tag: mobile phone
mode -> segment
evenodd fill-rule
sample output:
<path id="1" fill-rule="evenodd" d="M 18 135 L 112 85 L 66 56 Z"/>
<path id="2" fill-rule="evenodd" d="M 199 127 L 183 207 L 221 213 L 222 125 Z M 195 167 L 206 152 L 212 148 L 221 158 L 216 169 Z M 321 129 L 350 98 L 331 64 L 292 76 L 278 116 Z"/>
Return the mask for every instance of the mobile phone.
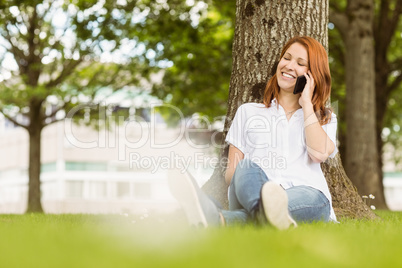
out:
<path id="1" fill-rule="evenodd" d="M 306 77 L 304 75 L 297 77 L 297 78 L 294 89 L 293 94 L 297 94 L 302 92 L 303 91 L 307 81 L 306 82 Z"/>

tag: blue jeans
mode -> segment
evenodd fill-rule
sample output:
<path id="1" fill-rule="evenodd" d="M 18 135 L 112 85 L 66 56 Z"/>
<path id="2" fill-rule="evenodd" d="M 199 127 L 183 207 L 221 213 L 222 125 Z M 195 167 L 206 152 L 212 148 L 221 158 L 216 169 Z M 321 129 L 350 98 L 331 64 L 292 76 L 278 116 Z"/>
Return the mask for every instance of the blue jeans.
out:
<path id="1" fill-rule="evenodd" d="M 255 220 L 259 205 L 261 188 L 269 179 L 261 168 L 249 159 L 243 159 L 238 163 L 229 188 L 229 210 L 223 210 L 222 214 L 227 225 L 238 223 L 245 223 L 251 220 Z M 329 201 L 322 192 L 314 188 L 307 186 L 295 186 L 285 190 L 288 196 L 288 209 L 291 216 L 296 222 L 329 221 L 330 213 L 330 206 Z"/>

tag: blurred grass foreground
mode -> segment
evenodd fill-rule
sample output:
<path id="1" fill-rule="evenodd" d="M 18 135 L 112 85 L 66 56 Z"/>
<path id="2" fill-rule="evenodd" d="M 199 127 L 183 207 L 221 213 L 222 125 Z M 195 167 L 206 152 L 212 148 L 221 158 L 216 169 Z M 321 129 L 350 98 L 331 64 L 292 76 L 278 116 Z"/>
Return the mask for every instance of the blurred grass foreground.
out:
<path id="1" fill-rule="evenodd" d="M 182 213 L 178 212 L 162 215 L 131 215 L 125 214 L 117 215 L 47 214 L 0 215 L 0 250 L 1 258 L 0 267 L 243 267 L 402 267 L 402 259 L 400 255 L 402 247 L 402 212 L 375 211 L 383 220 L 371 221 L 344 219 L 340 224 L 331 224 L 318 223 L 302 225 L 295 229 L 283 231 L 279 231 L 270 227 L 242 226 L 220 228 L 198 229 L 189 228 Z"/>

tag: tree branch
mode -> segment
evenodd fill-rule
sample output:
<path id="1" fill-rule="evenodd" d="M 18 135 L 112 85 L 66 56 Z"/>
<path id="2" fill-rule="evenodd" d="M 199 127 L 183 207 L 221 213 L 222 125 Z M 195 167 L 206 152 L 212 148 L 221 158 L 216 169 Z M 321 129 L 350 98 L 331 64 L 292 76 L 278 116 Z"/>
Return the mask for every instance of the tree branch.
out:
<path id="1" fill-rule="evenodd" d="M 339 4 L 339 1 L 329 1 L 329 8 L 334 10 L 334 11 L 342 13 L 342 9 Z"/>
<path id="2" fill-rule="evenodd" d="M 382 0 L 379 15 L 377 19 L 377 23 L 374 27 L 374 34 L 376 42 L 376 54 L 385 54 L 389 46 L 398 24 L 400 16 L 402 13 L 402 1 L 397 1 L 396 5 L 391 17 L 389 16 L 390 10 L 390 4 L 388 0 Z"/>
<path id="3" fill-rule="evenodd" d="M 6 29 L 6 33 L 4 37 L 7 40 L 11 47 L 6 49 L 8 50 L 7 51 L 14 55 L 14 57 L 19 67 L 21 73 L 25 73 L 24 70 L 25 70 L 25 66 L 22 65 L 22 62 L 26 62 L 27 60 L 25 55 L 23 51 L 18 48 L 12 41 L 12 39 L 7 27 L 8 26 L 7 24 L 4 28 Z"/>
<path id="4" fill-rule="evenodd" d="M 400 73 L 389 86 L 388 84 L 385 90 L 386 90 L 386 95 L 388 96 L 395 90 L 399 87 L 402 81 L 402 73 Z"/>
<path id="5" fill-rule="evenodd" d="M 395 32 L 395 30 L 398 24 L 400 16 L 402 13 L 402 1 L 398 0 L 396 4 L 395 9 L 393 13 L 393 15 L 390 20 L 390 24 L 393 30 L 392 32 Z"/>
<path id="6" fill-rule="evenodd" d="M 51 119 L 51 121 L 47 123 L 45 122 L 43 122 L 43 126 L 46 127 L 44 126 L 48 126 L 55 123 L 63 121 L 65 118 L 60 118 L 62 119 L 53 119 L 55 120 Z"/>
<path id="7" fill-rule="evenodd" d="M 402 70 L 402 57 L 400 58 L 398 58 L 392 62 L 389 63 L 388 73 L 388 77 L 392 72 L 396 71 L 398 71 Z"/>
<path id="8" fill-rule="evenodd" d="M 67 105 L 67 102 L 64 102 L 63 105 L 59 106 L 58 108 L 54 109 L 50 115 L 46 115 L 45 117 L 45 121 L 47 118 L 51 118 L 54 117 L 57 113 L 63 109 L 65 109 Z"/>
<path id="9" fill-rule="evenodd" d="M 56 79 L 50 81 L 45 87 L 47 88 L 51 88 L 56 86 L 62 82 L 70 75 L 72 70 L 78 66 L 82 61 L 82 58 L 76 61 L 74 60 L 67 60 L 64 62 L 62 71 Z"/>
<path id="10" fill-rule="evenodd" d="M 344 67 L 345 65 L 345 60 L 344 49 L 337 43 L 333 43 L 330 48 L 330 49 L 331 54 L 335 54 L 338 55 L 338 58 L 340 62 Z"/>
<path id="11" fill-rule="evenodd" d="M 346 34 L 348 30 L 348 26 L 349 22 L 348 17 L 343 13 L 332 8 L 330 8 L 329 11 L 329 19 L 338 29 L 343 39 Z"/>
<path id="12" fill-rule="evenodd" d="M 5 113 L 3 109 L 0 109 L 0 112 L 4 115 L 6 119 L 10 121 L 16 125 L 21 127 L 27 130 L 28 130 L 28 126 L 24 125 L 25 124 L 20 123 L 17 121 L 12 117 Z"/>
<path id="13" fill-rule="evenodd" d="M 50 11 L 52 11 L 52 8 L 55 2 L 58 2 L 56 1 L 49 1 L 49 6 L 45 11 L 41 17 L 40 15 L 40 19 L 42 19 L 46 17 L 48 13 L 49 15 Z"/>

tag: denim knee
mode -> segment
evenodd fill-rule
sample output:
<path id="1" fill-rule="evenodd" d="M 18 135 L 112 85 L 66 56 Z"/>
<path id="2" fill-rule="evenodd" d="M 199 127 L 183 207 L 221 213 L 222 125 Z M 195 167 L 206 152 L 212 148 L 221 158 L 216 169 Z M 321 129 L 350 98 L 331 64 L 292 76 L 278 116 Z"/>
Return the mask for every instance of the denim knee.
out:
<path id="1" fill-rule="evenodd" d="M 289 211 L 292 217 L 298 222 L 324 221 L 327 222 L 330 216 L 330 205 L 329 201 L 322 192 L 318 190 L 308 186 L 297 186 L 287 189 L 286 191 L 288 195 L 289 203 Z"/>
<path id="2" fill-rule="evenodd" d="M 249 159 L 243 159 L 237 164 L 233 178 L 238 177 L 242 177 L 246 174 L 253 172 L 262 171 L 262 169 L 255 163 Z"/>

